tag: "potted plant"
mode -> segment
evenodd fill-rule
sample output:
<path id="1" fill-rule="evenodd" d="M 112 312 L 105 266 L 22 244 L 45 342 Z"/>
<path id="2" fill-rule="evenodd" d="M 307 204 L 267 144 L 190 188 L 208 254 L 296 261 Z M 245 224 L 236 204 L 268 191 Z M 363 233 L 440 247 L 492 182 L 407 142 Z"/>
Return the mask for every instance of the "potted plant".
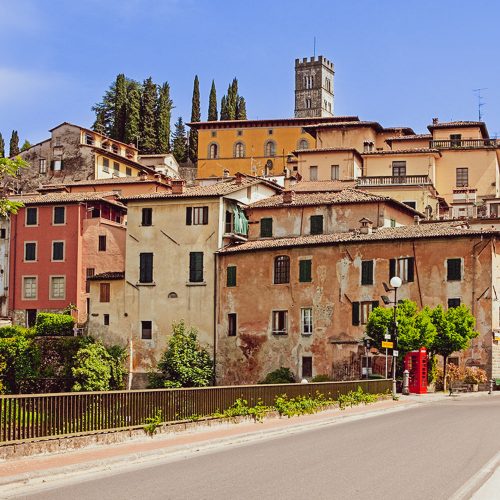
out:
<path id="1" fill-rule="evenodd" d="M 471 385 L 471 391 L 476 392 L 478 391 L 478 387 L 480 383 L 487 383 L 487 376 L 485 371 L 477 367 L 466 367 L 465 372 L 464 383 Z"/>

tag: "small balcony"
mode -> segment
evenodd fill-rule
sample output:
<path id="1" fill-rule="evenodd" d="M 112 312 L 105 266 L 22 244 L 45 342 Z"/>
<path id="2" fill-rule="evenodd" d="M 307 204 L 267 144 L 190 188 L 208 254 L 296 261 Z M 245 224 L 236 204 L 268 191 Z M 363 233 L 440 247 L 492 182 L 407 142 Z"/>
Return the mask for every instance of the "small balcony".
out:
<path id="1" fill-rule="evenodd" d="M 433 140 L 429 141 L 429 147 L 432 149 L 442 149 L 473 148 L 496 147 L 500 147 L 500 139 L 452 139 L 450 140 Z"/>
<path id="2" fill-rule="evenodd" d="M 427 185 L 432 186 L 433 184 L 428 175 L 405 175 L 403 176 L 371 176 L 361 177 L 357 179 L 357 187 L 361 187 L 398 186 L 418 186 Z"/>

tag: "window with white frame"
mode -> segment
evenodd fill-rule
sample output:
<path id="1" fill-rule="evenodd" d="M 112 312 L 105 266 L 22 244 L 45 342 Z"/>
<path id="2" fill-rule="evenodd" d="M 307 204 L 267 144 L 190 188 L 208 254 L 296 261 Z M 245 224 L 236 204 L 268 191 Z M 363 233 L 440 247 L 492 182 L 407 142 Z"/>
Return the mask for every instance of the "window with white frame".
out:
<path id="1" fill-rule="evenodd" d="M 312 308 L 301 308 L 301 334 L 304 335 L 310 335 L 313 333 L 312 310 Z"/>
<path id="2" fill-rule="evenodd" d="M 65 276 L 54 276 L 50 278 L 50 298 L 56 300 L 65 299 Z"/>
<path id="3" fill-rule="evenodd" d="M 287 319 L 288 311 L 284 310 L 278 311 L 272 311 L 272 333 L 275 335 L 287 335 Z"/>
<path id="4" fill-rule="evenodd" d="M 36 299 L 37 297 L 37 277 L 24 277 L 23 280 L 23 299 Z"/>
<path id="5" fill-rule="evenodd" d="M 338 165 L 331 165 L 331 180 L 339 180 L 340 178 L 340 166 Z"/>

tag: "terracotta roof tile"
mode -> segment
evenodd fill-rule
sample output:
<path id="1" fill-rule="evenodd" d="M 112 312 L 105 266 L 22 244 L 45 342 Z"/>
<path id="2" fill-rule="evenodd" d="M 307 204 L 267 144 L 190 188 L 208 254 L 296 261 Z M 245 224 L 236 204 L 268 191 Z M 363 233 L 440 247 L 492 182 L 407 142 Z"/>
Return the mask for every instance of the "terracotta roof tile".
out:
<path id="1" fill-rule="evenodd" d="M 415 134 L 411 135 L 401 136 L 390 137 L 386 138 L 386 142 L 395 141 L 404 141 L 419 140 L 426 139 L 431 140 L 432 138 L 432 134 Z"/>
<path id="2" fill-rule="evenodd" d="M 347 188 L 354 188 L 357 181 L 326 180 L 328 181 L 301 181 L 291 185 L 289 188 L 297 193 L 308 193 L 328 191 L 340 191 Z"/>
<path id="3" fill-rule="evenodd" d="M 125 278 L 125 272 L 104 272 L 87 278 L 87 280 L 95 281 L 104 280 L 120 280 Z"/>
<path id="4" fill-rule="evenodd" d="M 348 243 L 371 242 L 433 238 L 443 238 L 481 236 L 489 235 L 500 236 L 500 231 L 496 230 L 464 229 L 455 223 L 433 223 L 392 228 L 382 228 L 375 231 L 371 234 L 366 234 L 355 232 L 349 232 L 284 238 L 280 238 L 248 241 L 242 244 L 230 246 L 220 250 L 219 253 L 228 253 L 274 249 L 283 249 L 291 247 L 344 244 Z"/>
<path id="5" fill-rule="evenodd" d="M 386 150 L 366 152 L 359 153 L 363 156 L 370 155 L 377 155 L 382 154 L 390 155 L 405 154 L 420 153 L 431 154 L 429 153 L 441 154 L 438 149 L 424 148 L 413 148 L 415 149 L 392 150 Z"/>
<path id="6" fill-rule="evenodd" d="M 90 185 L 98 184 L 100 185 L 104 184 L 141 183 L 152 183 L 166 184 L 165 182 L 160 180 L 156 178 L 145 178 L 143 181 L 140 176 L 129 176 L 127 177 L 115 177 L 107 179 L 102 179 L 86 180 L 69 182 L 62 184 L 67 186 Z"/>
<path id="7" fill-rule="evenodd" d="M 36 205 L 56 203 L 74 203 L 92 201 L 103 201 L 121 206 L 123 206 L 118 200 L 118 194 L 110 190 L 110 192 L 92 192 L 74 193 L 58 192 L 35 195 L 22 195 L 9 197 L 14 201 L 19 201 L 27 205 Z"/>

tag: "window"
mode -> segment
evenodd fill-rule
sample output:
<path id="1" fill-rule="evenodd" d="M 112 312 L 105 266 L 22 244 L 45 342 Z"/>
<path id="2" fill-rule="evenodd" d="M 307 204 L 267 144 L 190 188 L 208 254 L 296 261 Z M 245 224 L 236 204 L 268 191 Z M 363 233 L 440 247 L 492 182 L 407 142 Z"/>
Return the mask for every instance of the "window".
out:
<path id="1" fill-rule="evenodd" d="M 237 142 L 236 144 L 235 142 L 233 156 L 236 158 L 241 158 L 245 157 L 245 151 L 244 144 L 241 142 Z"/>
<path id="2" fill-rule="evenodd" d="M 61 276 L 57 277 L 50 277 L 50 299 L 58 300 L 65 299 L 65 276 Z"/>
<path id="3" fill-rule="evenodd" d="M 288 311 L 272 311 L 272 333 L 275 335 L 287 335 L 287 319 Z"/>
<path id="4" fill-rule="evenodd" d="M 26 242 L 25 245 L 25 256 L 24 260 L 27 261 L 36 261 L 37 253 L 37 243 L 35 242 Z"/>
<path id="5" fill-rule="evenodd" d="M 126 167 L 125 170 L 126 176 L 128 177 L 132 176 L 132 169 L 130 167 Z"/>
<path id="6" fill-rule="evenodd" d="M 217 131 L 211 131 L 211 137 L 217 137 Z"/>
<path id="7" fill-rule="evenodd" d="M 65 222 L 65 207 L 63 206 L 61 207 L 54 207 L 53 212 L 53 224 L 55 225 L 60 224 L 64 224 Z"/>
<path id="8" fill-rule="evenodd" d="M 103 314 L 103 322 L 104 326 L 109 326 L 110 322 L 109 321 L 109 314 Z"/>
<path id="9" fill-rule="evenodd" d="M 316 166 L 310 166 L 309 169 L 309 180 L 312 181 L 317 181 L 318 179 L 318 167 Z"/>
<path id="10" fill-rule="evenodd" d="M 47 172 L 47 163 L 46 159 L 39 159 L 39 173 L 43 174 Z"/>
<path id="11" fill-rule="evenodd" d="M 64 259 L 64 242 L 60 241 L 53 241 L 52 244 L 52 261 L 63 261 Z"/>
<path id="12" fill-rule="evenodd" d="M 374 143 L 371 141 L 364 141 L 363 146 L 364 153 L 365 152 L 369 152 L 373 151 L 374 147 Z"/>
<path id="13" fill-rule="evenodd" d="M 468 168 L 456 168 L 456 186 L 459 187 L 467 187 L 468 185 Z"/>
<path id="14" fill-rule="evenodd" d="M 86 293 L 90 293 L 90 283 L 89 278 L 95 275 L 95 269 L 93 268 L 87 268 L 86 271 Z"/>
<path id="15" fill-rule="evenodd" d="M 142 220 L 141 222 L 142 226 L 151 226 L 152 224 L 152 208 L 142 208 Z"/>
<path id="16" fill-rule="evenodd" d="M 113 174 L 117 176 L 119 176 L 120 170 L 120 166 L 118 162 L 113 162 L 113 170 L 114 170 Z"/>
<path id="17" fill-rule="evenodd" d="M 92 208 L 91 215 L 92 218 L 99 218 L 101 215 L 101 211 L 99 207 L 93 206 L 95 207 L 90 207 Z"/>
<path id="18" fill-rule="evenodd" d="M 310 356 L 303 356 L 302 359 L 302 378 L 311 378 L 312 376 L 312 357 Z"/>
<path id="19" fill-rule="evenodd" d="M 394 219 L 390 219 L 390 227 L 396 227 L 396 220 Z"/>
<path id="20" fill-rule="evenodd" d="M 260 237 L 272 237 L 273 233 L 273 219 L 271 218 L 262 218 L 260 221 Z"/>
<path id="21" fill-rule="evenodd" d="M 186 225 L 204 225 L 208 224 L 208 207 L 186 207 Z"/>
<path id="22" fill-rule="evenodd" d="M 416 202 L 414 201 L 403 201 L 404 204 L 414 209 L 416 209 Z"/>
<path id="23" fill-rule="evenodd" d="M 300 150 L 305 150 L 309 148 L 309 144 L 307 140 L 306 139 L 302 139 L 299 141 L 298 148 Z"/>
<path id="24" fill-rule="evenodd" d="M 215 159 L 219 157 L 218 150 L 218 146 L 216 143 L 212 143 L 209 145 L 208 152 L 208 158 L 211 159 Z"/>
<path id="25" fill-rule="evenodd" d="M 458 307 L 461 305 L 461 299 L 459 298 L 449 298 L 448 301 L 448 309 Z"/>
<path id="26" fill-rule="evenodd" d="M 306 109 L 311 109 L 312 105 L 311 99 L 310 98 L 306 98 L 305 101 L 305 105 Z"/>
<path id="27" fill-rule="evenodd" d="M 406 175 L 406 161 L 393 161 L 392 164 L 392 176 L 396 178 L 395 181 L 400 183 L 404 182 L 404 178 Z"/>
<path id="28" fill-rule="evenodd" d="M 98 240 L 98 251 L 106 251 L 106 235 L 99 235 Z"/>
<path id="29" fill-rule="evenodd" d="M 461 262 L 461 258 L 454 258 L 452 259 L 447 259 L 447 281 L 458 281 L 462 279 Z"/>
<path id="30" fill-rule="evenodd" d="M 0 239 L 5 239 L 6 237 L 6 228 L 0 228 Z"/>
<path id="31" fill-rule="evenodd" d="M 140 253 L 140 262 L 139 283 L 153 283 L 153 253 Z"/>
<path id="32" fill-rule="evenodd" d="M 242 136 L 243 135 L 243 131 L 242 130 L 238 130 L 237 132 L 237 136 Z"/>
<path id="33" fill-rule="evenodd" d="M 352 324 L 356 326 L 362 324 L 366 324 L 368 320 L 369 315 L 373 309 L 379 306 L 379 301 L 363 301 L 361 302 L 352 302 Z"/>
<path id="34" fill-rule="evenodd" d="M 56 137 L 55 140 L 55 146 L 57 147 L 61 146 L 61 137 Z"/>
<path id="35" fill-rule="evenodd" d="M 339 165 L 331 165 L 331 180 L 339 180 L 340 178 L 340 169 Z"/>
<path id="36" fill-rule="evenodd" d="M 268 135 L 273 135 L 273 129 L 268 129 Z"/>
<path id="37" fill-rule="evenodd" d="M 310 217 L 310 234 L 313 235 L 319 234 L 323 234 L 323 215 L 314 215 Z"/>
<path id="38" fill-rule="evenodd" d="M 362 261 L 361 270 L 361 285 L 373 285 L 373 276 L 374 264 L 373 260 L 370 260 L 366 261 Z"/>
<path id="39" fill-rule="evenodd" d="M 203 282 L 203 252 L 190 252 L 190 260 L 189 277 L 189 281 L 193 283 L 199 283 Z"/>
<path id="40" fill-rule="evenodd" d="M 103 158 L 103 172 L 109 172 L 109 159 L 105 158 Z"/>
<path id="41" fill-rule="evenodd" d="M 407 258 L 390 259 L 390 264 L 389 281 L 392 277 L 396 276 L 400 277 L 403 283 L 408 282 L 414 282 L 414 257 L 405 257 Z"/>
<path id="42" fill-rule="evenodd" d="M 100 302 L 110 302 L 110 283 L 100 283 Z"/>
<path id="43" fill-rule="evenodd" d="M 24 277 L 23 280 L 23 299 L 29 300 L 32 299 L 36 299 L 37 297 L 37 277 Z"/>
<path id="44" fill-rule="evenodd" d="M 265 143 L 264 152 L 264 156 L 270 157 L 274 157 L 276 153 L 276 146 L 275 142 L 270 140 Z"/>
<path id="45" fill-rule="evenodd" d="M 304 335 L 310 335 L 313 333 L 312 312 L 312 308 L 301 308 L 301 334 Z"/>
<path id="46" fill-rule="evenodd" d="M 232 287 L 236 286 L 237 281 L 237 267 L 235 266 L 228 266 L 227 269 L 227 287 Z"/>
<path id="47" fill-rule="evenodd" d="M 141 339 L 145 339 L 147 340 L 152 339 L 152 321 L 148 320 L 149 321 L 141 321 Z"/>
<path id="48" fill-rule="evenodd" d="M 90 145 L 94 145 L 94 137 L 90 134 L 86 134 L 85 137 L 85 144 Z"/>
<path id="49" fill-rule="evenodd" d="M 284 284 L 289 283 L 290 279 L 290 260 L 288 256 L 277 256 L 274 261 L 274 284 Z"/>
<path id="50" fill-rule="evenodd" d="M 311 266 L 312 262 L 310 259 L 304 259 L 299 261 L 299 282 L 311 282 L 312 280 Z"/>
<path id="51" fill-rule="evenodd" d="M 228 336 L 236 336 L 237 334 L 237 314 L 235 313 L 229 313 L 228 316 Z"/>
<path id="52" fill-rule="evenodd" d="M 461 134 L 450 134 L 450 146 L 453 147 L 460 147 L 461 145 Z"/>
<path id="53" fill-rule="evenodd" d="M 119 154 L 119 149 L 117 145 L 113 143 L 111 146 L 112 152 L 116 154 Z"/>
<path id="54" fill-rule="evenodd" d="M 29 207 L 27 208 L 26 209 L 26 225 L 37 225 L 38 217 L 38 208 L 34 207 Z"/>
<path id="55" fill-rule="evenodd" d="M 63 164 L 62 160 L 53 160 L 51 163 L 52 170 L 55 171 L 61 171 L 63 168 Z"/>

